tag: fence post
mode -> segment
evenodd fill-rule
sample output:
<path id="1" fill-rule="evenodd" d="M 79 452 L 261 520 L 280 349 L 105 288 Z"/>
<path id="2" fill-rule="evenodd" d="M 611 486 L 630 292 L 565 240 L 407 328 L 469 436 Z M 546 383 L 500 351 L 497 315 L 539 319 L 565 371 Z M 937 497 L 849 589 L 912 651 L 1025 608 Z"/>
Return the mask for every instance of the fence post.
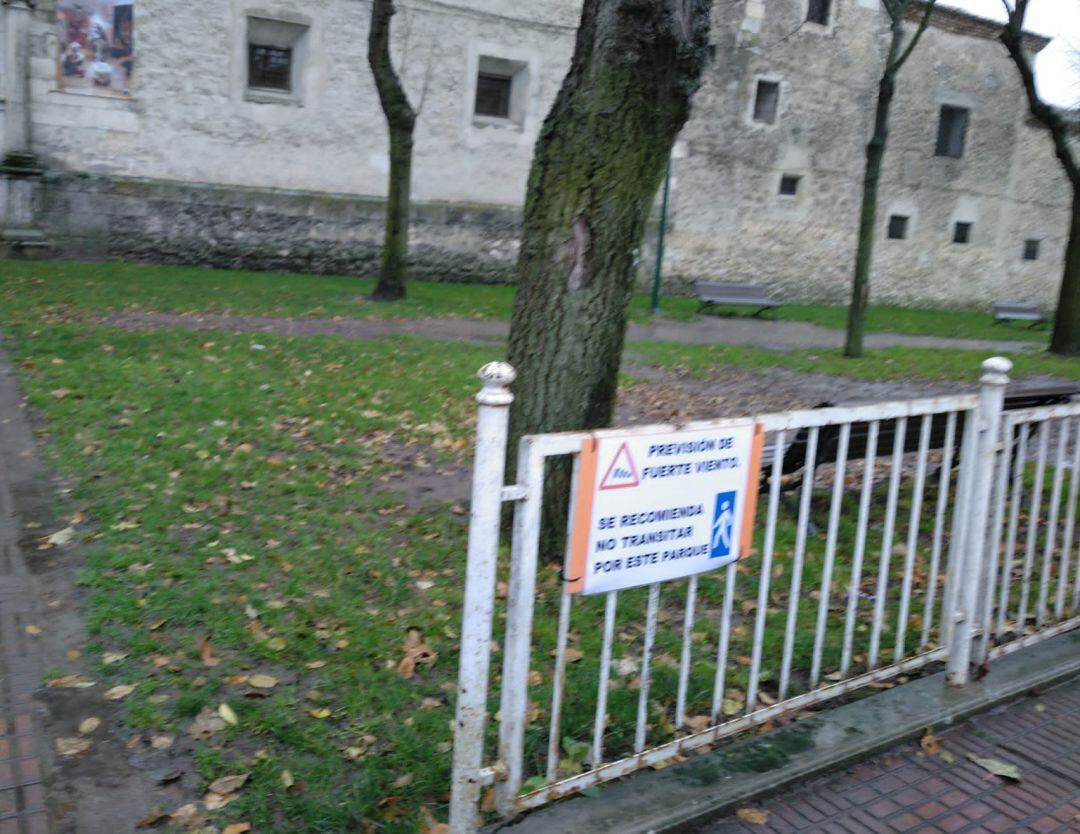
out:
<path id="1" fill-rule="evenodd" d="M 953 621 L 947 671 L 947 683 L 952 686 L 963 687 L 968 681 L 972 650 L 972 640 L 980 589 L 987 580 L 996 563 L 993 543 L 988 541 L 987 525 L 1006 386 L 1013 363 L 1004 357 L 993 357 L 983 362 L 979 404 L 976 417 L 977 438 L 970 460 L 970 495 L 966 508 L 959 507 L 954 511 L 965 512 L 963 546 L 954 580 L 957 584 L 953 609 L 948 613 Z"/>
<path id="2" fill-rule="evenodd" d="M 450 827 L 452 834 L 470 834 L 478 829 L 484 730 L 486 718 L 501 508 L 504 481 L 509 409 L 514 397 L 508 388 L 517 375 L 506 362 L 492 362 L 483 366 L 477 375 L 484 385 L 475 399 L 479 402 L 468 543 L 464 604 L 460 643 L 459 678 L 454 739 Z"/>

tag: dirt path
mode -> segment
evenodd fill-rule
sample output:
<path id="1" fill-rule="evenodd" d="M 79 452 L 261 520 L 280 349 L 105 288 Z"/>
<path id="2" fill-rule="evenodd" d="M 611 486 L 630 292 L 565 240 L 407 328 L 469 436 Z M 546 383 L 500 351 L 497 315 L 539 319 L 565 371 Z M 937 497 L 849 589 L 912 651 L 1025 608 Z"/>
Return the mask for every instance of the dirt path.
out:
<path id="1" fill-rule="evenodd" d="M 155 329 L 165 327 L 179 327 L 197 330 L 228 330 L 242 332 L 263 332 L 287 335 L 328 335 L 353 339 L 376 339 L 395 334 L 409 334 L 437 340 L 503 341 L 509 332 L 508 322 L 476 319 L 430 318 L 386 320 L 374 319 L 294 319 L 216 314 L 180 314 L 125 311 L 104 317 L 101 323 L 125 329 Z M 839 348 L 844 337 L 841 331 L 801 322 L 759 320 L 752 318 L 722 318 L 712 317 L 690 322 L 663 322 L 655 324 L 631 324 L 628 333 L 629 341 L 657 341 L 688 344 L 720 344 L 768 348 L 782 350 Z M 1009 352 L 1043 349 L 1039 344 L 1004 340 L 956 339 L 883 333 L 868 334 L 864 342 L 868 348 L 913 347 Z"/>

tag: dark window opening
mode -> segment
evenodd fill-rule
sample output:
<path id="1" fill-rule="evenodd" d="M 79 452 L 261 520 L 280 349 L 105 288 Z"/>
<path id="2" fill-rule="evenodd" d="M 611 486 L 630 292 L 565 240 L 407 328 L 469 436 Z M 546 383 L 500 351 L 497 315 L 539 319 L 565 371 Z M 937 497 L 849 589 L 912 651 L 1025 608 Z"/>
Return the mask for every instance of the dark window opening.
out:
<path id="1" fill-rule="evenodd" d="M 941 107 L 935 155 L 956 158 L 963 157 L 969 118 L 969 109 L 945 105 Z"/>
<path id="2" fill-rule="evenodd" d="M 1040 239 L 1027 239 L 1024 245 L 1023 259 L 1029 261 L 1034 261 L 1039 259 Z"/>
<path id="3" fill-rule="evenodd" d="M 775 123 L 777 115 L 780 90 L 780 86 L 778 82 L 759 80 L 757 84 L 753 118 L 756 121 L 771 124 Z"/>
<path id="4" fill-rule="evenodd" d="M 779 191 L 780 195 L 791 196 L 797 196 L 799 185 L 801 177 L 794 175 L 783 175 L 781 178 Z"/>
<path id="5" fill-rule="evenodd" d="M 278 47 L 249 44 L 249 87 L 277 90 L 287 92 L 291 91 L 292 48 Z"/>
<path id="6" fill-rule="evenodd" d="M 960 244 L 966 244 L 970 242 L 973 223 L 967 222 L 958 222 L 955 224 L 953 242 Z"/>
<path id="7" fill-rule="evenodd" d="M 487 73 L 478 73 L 474 113 L 477 115 L 504 118 L 510 118 L 510 108 L 512 81 L 512 77 Z"/>
<path id="8" fill-rule="evenodd" d="M 889 220 L 888 229 L 888 239 L 906 239 L 908 232 L 909 217 L 901 215 L 892 215 Z"/>
<path id="9" fill-rule="evenodd" d="M 831 5 L 831 0 L 809 0 L 806 21 L 821 25 L 828 25 Z"/>

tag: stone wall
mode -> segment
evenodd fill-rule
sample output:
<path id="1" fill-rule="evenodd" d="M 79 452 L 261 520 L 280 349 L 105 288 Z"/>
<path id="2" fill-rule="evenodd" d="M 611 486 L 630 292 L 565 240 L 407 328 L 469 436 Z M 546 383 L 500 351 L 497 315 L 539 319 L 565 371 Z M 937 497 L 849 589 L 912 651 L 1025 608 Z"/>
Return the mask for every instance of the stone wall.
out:
<path id="1" fill-rule="evenodd" d="M 52 233 L 60 257 L 331 274 L 373 275 L 378 267 L 385 211 L 382 200 L 335 194 L 191 184 L 108 176 L 50 173 L 39 186 L 40 217 Z M 515 209 L 457 204 L 416 203 L 412 211 L 410 276 L 427 280 L 507 283 L 513 281 L 520 217 Z"/>

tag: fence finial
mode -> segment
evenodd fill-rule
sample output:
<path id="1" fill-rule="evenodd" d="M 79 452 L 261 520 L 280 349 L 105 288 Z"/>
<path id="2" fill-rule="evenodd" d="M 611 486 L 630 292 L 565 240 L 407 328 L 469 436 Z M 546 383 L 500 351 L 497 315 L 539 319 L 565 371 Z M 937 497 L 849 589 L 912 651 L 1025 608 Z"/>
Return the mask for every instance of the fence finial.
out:
<path id="1" fill-rule="evenodd" d="M 1009 374 L 1013 368 L 1013 362 L 1007 358 L 999 356 L 995 356 L 987 359 L 982 363 L 983 375 L 979 381 L 985 385 L 1006 385 L 1010 381 Z"/>
<path id="2" fill-rule="evenodd" d="M 513 396 L 508 387 L 516 378 L 516 371 L 508 362 L 494 361 L 486 364 L 477 371 L 477 377 L 483 382 L 483 387 L 476 397 L 477 402 L 482 405 L 491 406 L 497 406 L 508 405 L 513 402 Z"/>

